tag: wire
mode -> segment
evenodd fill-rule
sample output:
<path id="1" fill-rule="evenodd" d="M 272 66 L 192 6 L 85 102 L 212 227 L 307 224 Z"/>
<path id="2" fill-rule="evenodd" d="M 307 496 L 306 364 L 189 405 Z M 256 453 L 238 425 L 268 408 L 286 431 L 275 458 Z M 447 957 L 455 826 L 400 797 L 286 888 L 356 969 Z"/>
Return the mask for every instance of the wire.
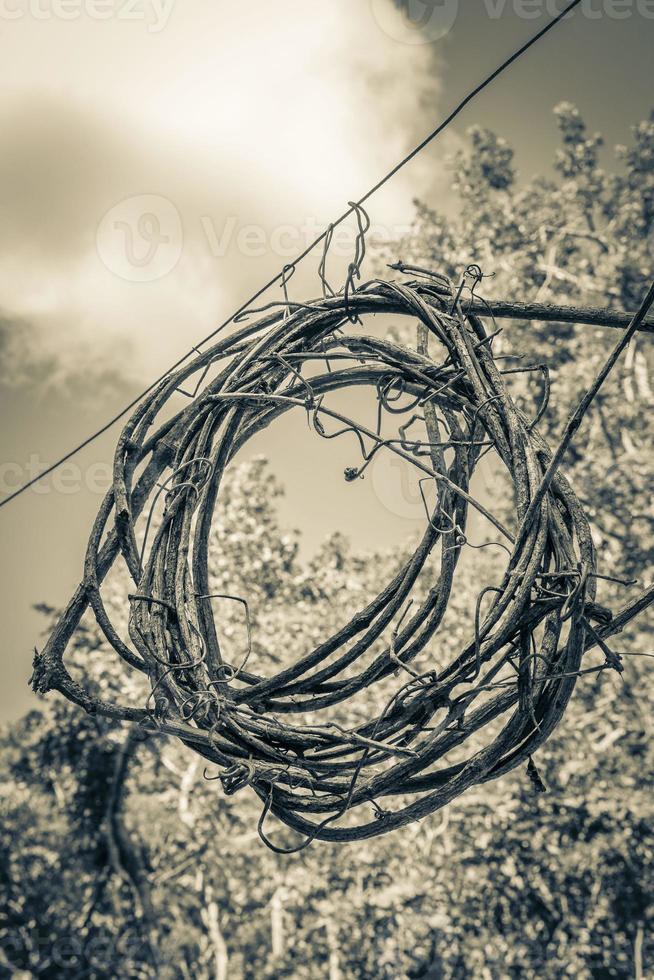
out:
<path id="1" fill-rule="evenodd" d="M 188 351 L 110 420 L 47 468 L 18 488 L 0 502 L 0 509 L 71 458 L 102 435 L 133 408 L 163 380 L 189 357 L 197 347 L 202 346 L 224 329 L 270 288 L 285 277 L 288 266 L 295 266 L 301 261 L 337 227 L 356 211 L 446 129 L 478 95 L 570 13 L 583 0 L 572 0 L 560 13 L 512 54 L 478 85 L 465 96 L 443 121 L 358 200 L 354 202 L 314 240 L 288 264 L 254 293 L 215 329 Z"/>

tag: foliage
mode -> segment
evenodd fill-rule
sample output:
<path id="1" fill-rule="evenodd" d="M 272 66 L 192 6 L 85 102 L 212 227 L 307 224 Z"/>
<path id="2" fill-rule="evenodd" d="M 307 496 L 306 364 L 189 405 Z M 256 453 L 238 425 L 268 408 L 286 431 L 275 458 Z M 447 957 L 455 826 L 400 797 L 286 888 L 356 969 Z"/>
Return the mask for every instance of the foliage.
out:
<path id="1" fill-rule="evenodd" d="M 466 264 L 476 261 L 490 278 L 480 290 L 492 305 L 493 298 L 585 306 L 611 306 L 632 311 L 638 306 L 650 281 L 654 251 L 654 117 L 633 128 L 633 146 L 616 148 L 623 169 L 610 175 L 600 167 L 601 136 L 589 135 L 576 107 L 564 102 L 554 110 L 563 144 L 554 161 L 558 180 L 538 177 L 525 183 L 516 174 L 511 148 L 495 133 L 476 127 L 471 130 L 472 153 L 459 155 L 453 162 L 453 182 L 461 203 L 455 224 L 420 203 L 413 231 L 404 244 L 404 259 L 458 278 Z M 650 447 L 654 436 L 651 378 L 654 354 L 648 337 L 634 343 L 603 389 L 568 455 L 566 470 L 572 462 L 576 490 L 594 518 L 598 547 L 604 550 L 606 564 L 618 566 L 625 575 L 651 568 L 653 562 L 654 512 Z M 524 353 L 524 362 L 549 364 L 553 393 L 542 431 L 553 444 L 572 406 L 591 381 L 617 339 L 607 329 L 532 323 L 528 325 L 502 322 L 501 350 Z M 537 400 L 542 394 L 542 382 L 537 374 L 521 384 Z"/>

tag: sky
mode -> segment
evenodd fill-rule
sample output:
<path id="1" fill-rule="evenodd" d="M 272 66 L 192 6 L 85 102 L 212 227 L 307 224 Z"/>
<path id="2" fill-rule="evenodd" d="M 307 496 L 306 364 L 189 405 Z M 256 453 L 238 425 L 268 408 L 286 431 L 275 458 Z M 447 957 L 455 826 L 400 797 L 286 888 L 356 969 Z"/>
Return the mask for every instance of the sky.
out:
<path id="1" fill-rule="evenodd" d="M 0 161 L 0 411 L 0 493 L 2 497 L 99 426 L 224 318 L 409 150 L 476 83 L 563 5 L 552 0 L 410 0 L 403 15 L 390 0 L 283 1 L 236 4 L 212 0 L 1 0 L 0 43 L 5 71 L 0 103 L 3 152 Z M 608 148 L 629 140 L 629 128 L 654 107 L 651 77 L 654 4 L 645 0 L 585 0 L 583 7 L 484 93 L 447 133 L 393 180 L 369 205 L 375 238 L 392 241 L 410 225 L 415 196 L 451 213 L 448 161 L 474 123 L 498 130 L 513 146 L 522 177 L 549 172 L 557 137 L 551 108 L 562 99 L 576 102 L 591 129 L 604 132 Z M 0 511 L 0 544 L 3 560 L 0 720 L 11 720 L 34 703 L 26 685 L 33 647 L 43 643 L 33 602 L 63 605 L 79 580 L 86 534 L 105 488 L 118 426 L 57 474 Z M 401 474 L 382 466 L 353 491 L 339 477 L 348 449 L 314 447 L 298 421 L 288 420 L 267 432 L 248 452 L 265 452 L 288 490 L 281 517 L 303 531 L 306 555 L 330 530 L 343 530 L 361 547 L 398 543 L 419 527 L 422 506 L 401 487 Z M 288 286 L 292 296 L 315 295 L 317 257 L 308 257 Z M 331 273 L 337 283 L 350 256 L 352 224 L 333 250 Z"/>

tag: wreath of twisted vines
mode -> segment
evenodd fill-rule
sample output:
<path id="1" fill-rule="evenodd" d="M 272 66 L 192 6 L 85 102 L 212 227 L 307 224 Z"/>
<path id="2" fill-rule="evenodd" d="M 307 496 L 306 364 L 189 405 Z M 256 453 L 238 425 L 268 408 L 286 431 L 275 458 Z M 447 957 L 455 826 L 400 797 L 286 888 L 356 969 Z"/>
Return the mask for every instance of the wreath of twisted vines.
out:
<path id="1" fill-rule="evenodd" d="M 264 803 L 258 830 L 268 846 L 282 852 L 265 837 L 264 822 L 269 812 L 303 835 L 300 848 L 316 838 L 344 842 L 382 834 L 441 808 L 473 785 L 498 777 L 528 759 L 531 779 L 541 786 L 531 755 L 551 734 L 569 702 L 587 648 L 599 644 L 607 660 L 598 670 L 621 665 L 607 645 L 611 614 L 595 603 L 596 559 L 585 511 L 562 473 L 556 472 L 545 494 L 540 484 L 553 455 L 535 427 L 546 407 L 548 389 L 534 420 L 514 404 L 492 349 L 492 338 L 479 317 L 463 309 L 461 298 L 447 278 L 430 272 L 403 283 L 373 280 L 355 289 L 358 265 L 350 266 L 345 292 L 336 295 L 326 280 L 322 263 L 323 298 L 300 304 L 286 300 L 248 313 L 258 316 L 169 376 L 141 403 L 124 428 L 116 446 L 113 485 L 100 508 L 88 544 L 82 581 L 34 666 L 33 686 L 41 693 L 54 688 L 87 710 L 173 735 L 222 769 L 218 777 L 229 794 L 249 784 Z M 249 439 L 292 408 L 306 412 L 313 431 L 323 439 L 352 434 L 361 450 L 362 463 L 345 471 L 346 480 L 357 479 L 378 452 L 392 452 L 414 465 L 435 488 L 436 501 L 416 550 L 371 602 L 331 636 L 269 677 L 250 671 L 250 612 L 245 598 L 210 594 L 208 543 L 225 469 Z M 502 581 L 481 591 L 467 641 L 445 668 L 418 671 L 410 665 L 442 626 L 472 507 L 482 514 L 509 555 Z M 63 661 L 67 645 L 88 606 L 110 644 L 126 664 L 148 677 L 151 692 L 143 708 L 99 699 L 74 680 Z M 513 482 L 517 526 L 511 531 L 470 494 L 471 478 L 481 457 L 494 449 Z M 248 649 L 237 666 L 224 662 L 212 603 L 217 598 L 242 602 L 248 623 Z M 393 676 L 398 678 L 394 693 L 377 716 L 353 729 L 329 720 L 328 709 Z M 344 335 L 339 328 L 374 314 L 412 317 L 419 322 L 417 351 L 362 334 Z M 120 637 L 102 600 L 101 583 L 119 556 L 131 575 L 129 642 Z M 325 395 L 352 386 L 370 386 L 378 400 L 377 429 L 368 429 L 325 404 Z M 439 573 L 423 600 L 414 607 L 411 593 L 430 554 L 439 553 Z M 394 440 L 381 436 L 383 415 L 407 416 Z M 458 762 L 473 737 L 491 726 L 496 733 Z M 191 401 L 161 422 L 172 398 L 181 390 Z M 373 817 L 353 824 L 348 812 L 372 803 Z M 164 517 L 153 531 L 151 514 L 165 493 Z M 378 799 L 401 797 L 397 809 L 381 808 Z M 424 423 L 427 439 L 409 435 L 415 423 Z M 428 337 L 439 344 L 441 357 L 428 354 Z M 181 387 L 194 374 L 199 380 L 190 394 Z M 472 291 L 482 272 L 471 266 Z M 302 375 L 309 363 L 323 372 Z"/>

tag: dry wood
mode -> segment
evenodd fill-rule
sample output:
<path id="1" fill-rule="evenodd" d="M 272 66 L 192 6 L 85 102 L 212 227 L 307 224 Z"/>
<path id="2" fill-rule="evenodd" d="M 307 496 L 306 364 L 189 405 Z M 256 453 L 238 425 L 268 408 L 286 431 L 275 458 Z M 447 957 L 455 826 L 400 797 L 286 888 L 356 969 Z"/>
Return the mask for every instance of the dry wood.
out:
<path id="1" fill-rule="evenodd" d="M 277 303 L 173 373 L 145 397 L 123 429 L 116 449 L 113 488 L 104 500 L 90 536 L 83 580 L 34 666 L 33 685 L 40 693 L 54 688 L 85 709 L 175 736 L 220 768 L 220 780 L 228 794 L 250 785 L 264 803 L 258 831 L 270 848 L 285 853 L 318 838 L 342 842 L 382 834 L 439 809 L 471 787 L 527 762 L 534 783 L 540 780 L 531 756 L 558 725 L 580 674 L 621 666 L 605 641 L 654 600 L 651 589 L 615 617 L 595 604 L 596 557 L 584 509 L 560 470 L 562 447 L 552 453 L 529 418 L 514 405 L 482 319 L 489 308 L 468 307 L 443 276 L 397 283 L 374 280 L 354 289 L 355 268 L 345 292 L 302 303 Z M 317 436 L 328 439 L 347 434 L 360 446 L 361 462 L 344 473 L 349 481 L 361 476 L 379 451 L 396 453 L 432 481 L 437 501 L 416 551 L 372 601 L 337 632 L 270 675 L 249 670 L 250 640 L 240 664 L 224 663 L 212 603 L 235 600 L 250 608 L 241 596 L 211 596 L 208 559 L 212 521 L 226 467 L 252 436 L 292 409 L 305 412 Z M 411 664 L 439 629 L 450 599 L 471 506 L 483 515 L 509 554 L 503 580 L 481 591 L 466 642 L 446 667 L 417 671 Z M 66 646 L 88 606 L 121 659 L 149 679 L 151 694 L 143 707 L 101 700 L 71 678 L 64 660 Z M 469 493 L 478 459 L 492 448 L 513 480 L 518 537 Z M 352 386 L 369 386 L 376 394 L 380 418 L 405 418 L 396 438 L 385 437 L 326 406 L 324 396 Z M 413 317 L 420 323 L 420 348 L 415 352 L 361 333 L 343 336 L 339 328 L 375 313 Z M 124 561 L 134 583 L 128 641 L 118 636 L 100 595 L 103 579 L 116 559 Z M 383 710 L 352 730 L 336 725 L 329 709 L 393 676 L 398 682 Z M 495 314 L 621 325 L 616 313 L 500 304 Z M 287 849 L 270 843 L 263 825 L 269 812 L 303 835 L 301 844 Z M 424 600 L 411 606 L 412 590 L 437 544 L 440 567 Z M 193 375 L 208 380 L 172 417 L 167 403 Z M 598 668 L 582 665 L 585 651 L 598 644 L 606 659 Z M 166 504 L 160 526 L 149 534 L 154 505 L 163 492 Z M 301 369 L 319 360 L 327 370 L 308 379 Z M 409 435 L 414 419 L 427 425 L 427 438 Z M 394 810 L 380 807 L 379 799 L 406 797 Z M 374 815 L 353 824 L 349 817 L 373 805 Z M 644 314 L 630 319 L 632 330 L 643 327 Z M 428 356 L 427 333 L 439 353 Z M 503 726 L 482 740 L 498 718 Z M 587 405 L 570 422 L 573 431 Z"/>

